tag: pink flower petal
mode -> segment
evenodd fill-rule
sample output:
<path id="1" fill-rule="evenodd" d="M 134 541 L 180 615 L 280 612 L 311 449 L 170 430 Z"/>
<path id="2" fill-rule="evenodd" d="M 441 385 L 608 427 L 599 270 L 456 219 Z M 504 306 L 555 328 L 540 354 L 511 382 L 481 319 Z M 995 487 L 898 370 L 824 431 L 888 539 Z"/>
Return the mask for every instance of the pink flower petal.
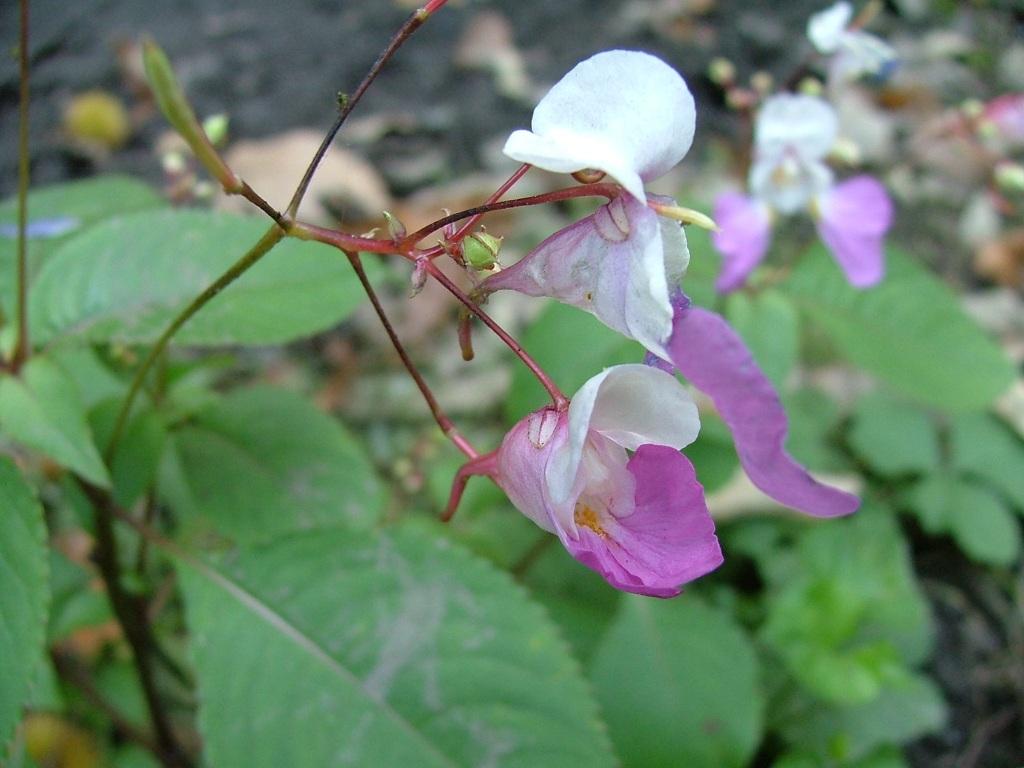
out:
<path id="1" fill-rule="evenodd" d="M 892 222 L 893 210 L 891 201 L 883 185 L 873 177 L 862 175 L 850 179 L 835 186 L 819 200 L 820 218 L 818 225 L 819 234 L 831 251 L 852 286 L 864 288 L 877 284 L 884 275 L 883 239 Z"/>
<path id="2" fill-rule="evenodd" d="M 750 273 L 762 260 L 770 243 L 771 223 L 769 212 L 763 204 L 753 198 L 733 192 L 720 195 L 715 201 L 714 217 L 719 229 L 713 235 L 713 242 L 716 248 L 723 256 L 723 268 L 716 282 L 716 289 L 722 293 L 730 292 L 743 284 Z"/>
<path id="3" fill-rule="evenodd" d="M 669 347 L 671 361 L 688 380 L 711 397 L 721 416 L 731 429 L 740 460 L 751 481 L 766 494 L 784 505 L 817 517 L 830 517 L 852 513 L 859 505 L 859 499 L 853 495 L 818 482 L 784 450 L 789 425 L 777 394 L 736 332 L 717 314 L 695 307 L 678 306 Z"/>
<path id="4" fill-rule="evenodd" d="M 626 465 L 635 480 L 634 510 L 629 515 L 601 518 L 602 532 L 582 525 L 578 526 L 579 538 L 575 539 L 560 531 L 563 543 L 574 558 L 602 575 L 612 586 L 625 591 L 657 597 L 669 597 L 679 594 L 681 585 L 707 574 L 724 561 L 704 497 L 703 490 L 688 459 L 677 451 L 666 446 L 642 445 Z"/>
<path id="5" fill-rule="evenodd" d="M 663 238 L 658 216 L 644 204 L 630 197 L 620 197 L 597 209 L 595 213 L 553 234 L 517 263 L 486 279 L 481 287 L 488 291 L 509 289 L 533 296 L 549 296 L 592 313 L 608 326 L 656 352 L 662 352 L 671 329 L 672 317 Z"/>

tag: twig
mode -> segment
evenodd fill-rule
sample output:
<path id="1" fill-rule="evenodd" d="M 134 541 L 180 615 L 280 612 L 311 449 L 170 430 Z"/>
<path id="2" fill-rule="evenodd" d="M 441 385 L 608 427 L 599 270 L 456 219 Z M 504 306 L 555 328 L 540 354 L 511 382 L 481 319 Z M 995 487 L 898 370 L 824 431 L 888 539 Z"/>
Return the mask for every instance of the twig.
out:
<path id="1" fill-rule="evenodd" d="M 450 224 L 472 217 L 478 220 L 480 216 L 489 212 L 561 201 L 575 198 L 601 196 L 611 199 L 620 193 L 620 188 L 616 185 L 605 183 L 595 183 L 572 187 L 536 195 L 504 201 L 490 202 L 448 215 L 408 235 L 399 245 L 401 250 L 406 250 L 426 237 Z"/>
<path id="2" fill-rule="evenodd" d="M 432 262 L 427 261 L 427 272 L 438 281 L 472 313 L 477 317 L 515 353 L 530 370 L 549 394 L 557 410 L 564 410 L 568 407 L 569 401 L 550 377 L 514 338 L 495 321 L 474 301 Z"/>
<path id="3" fill-rule="evenodd" d="M 161 749 L 151 734 L 139 728 L 102 695 L 87 668 L 71 654 L 60 650 L 51 650 L 51 658 L 59 675 L 80 690 L 93 706 L 105 713 L 119 733 L 125 738 L 141 746 L 158 758 L 161 759 Z"/>
<path id="4" fill-rule="evenodd" d="M 287 215 L 291 218 L 295 218 L 299 207 L 315 172 L 335 137 L 347 118 L 384 66 L 404 43 L 426 20 L 435 11 L 441 8 L 447 0 L 431 0 L 426 6 L 414 12 L 393 36 L 351 96 L 340 98 L 340 108 L 337 118 L 325 136 L 309 165 L 287 208 Z"/>
<path id="5" fill-rule="evenodd" d="M 168 768 L 190 768 L 191 762 L 177 740 L 156 686 L 152 661 L 153 650 L 156 645 L 147 617 L 144 602 L 125 591 L 122 583 L 117 543 L 113 526 L 113 517 L 119 516 L 110 495 L 101 489 L 81 480 L 80 485 L 94 507 L 96 539 L 94 557 L 106 587 L 108 598 L 131 649 L 152 724 L 161 763 Z"/>
<path id="6" fill-rule="evenodd" d="M 397 335 L 384 309 L 363 268 L 359 254 L 354 252 L 345 252 L 380 321 L 407 371 L 415 382 L 442 432 L 470 459 L 476 458 L 478 453 L 465 437 L 461 435 L 451 420 L 440 406 L 430 388 L 412 361 Z"/>
<path id="7" fill-rule="evenodd" d="M 123 434 L 133 404 L 150 370 L 177 331 L 193 316 L 222 291 L 256 263 L 279 242 L 285 233 L 281 226 L 274 224 L 257 243 L 178 314 L 157 340 L 136 372 L 122 405 L 104 455 L 108 464 L 112 461 Z"/>

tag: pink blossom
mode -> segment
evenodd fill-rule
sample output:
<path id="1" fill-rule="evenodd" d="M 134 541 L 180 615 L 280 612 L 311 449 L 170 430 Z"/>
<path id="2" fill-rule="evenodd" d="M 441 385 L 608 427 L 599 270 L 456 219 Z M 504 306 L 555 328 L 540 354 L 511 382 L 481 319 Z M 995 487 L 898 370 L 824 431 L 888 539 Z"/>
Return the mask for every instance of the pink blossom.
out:
<path id="1" fill-rule="evenodd" d="M 643 184 L 664 174 L 681 160 L 692 143 L 695 121 L 694 101 L 683 79 L 667 64 L 648 54 L 632 51 L 608 51 L 581 62 L 551 89 L 534 110 L 531 131 L 519 130 L 510 136 L 503 151 L 513 158 L 554 172 L 573 172 L 588 169 L 602 170 L 618 181 L 626 192 L 584 219 L 552 235 L 518 263 L 486 279 L 483 290 L 516 290 L 533 296 L 551 296 L 595 314 L 604 323 L 662 355 L 672 322 L 671 290 L 679 281 L 689 261 L 686 239 L 678 222 L 661 217 L 649 208 Z"/>
<path id="2" fill-rule="evenodd" d="M 837 184 L 824 160 L 836 139 L 838 128 L 835 112 L 826 101 L 814 97 L 785 94 L 767 100 L 758 117 L 755 135 L 755 157 L 749 175 L 750 196 L 732 192 L 720 195 L 716 201 L 714 215 L 719 228 L 712 240 L 723 256 L 723 267 L 715 287 L 722 293 L 738 289 L 766 255 L 770 243 L 772 222 L 780 215 L 789 215 L 805 209 L 816 221 L 819 235 L 832 252 L 851 285 L 862 289 L 878 283 L 884 275 L 883 240 L 892 222 L 892 203 L 883 185 L 871 176 L 861 175 Z"/>
<path id="3" fill-rule="evenodd" d="M 610 368 L 589 380 L 573 397 L 567 413 L 544 407 L 518 422 L 504 439 L 490 473 L 518 509 L 540 527 L 558 536 L 571 555 L 621 590 L 666 598 L 678 594 L 681 585 L 715 569 L 723 559 L 694 468 L 678 450 L 694 440 L 700 427 L 696 409 L 686 390 L 670 375 L 645 365 L 627 365 Z"/>

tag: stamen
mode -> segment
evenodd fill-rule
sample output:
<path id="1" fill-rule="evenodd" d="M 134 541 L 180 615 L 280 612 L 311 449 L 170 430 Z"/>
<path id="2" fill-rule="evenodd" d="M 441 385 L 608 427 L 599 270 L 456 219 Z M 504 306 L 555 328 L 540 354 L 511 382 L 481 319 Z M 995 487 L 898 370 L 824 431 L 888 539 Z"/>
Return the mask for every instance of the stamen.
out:
<path id="1" fill-rule="evenodd" d="M 588 528 L 595 532 L 600 538 L 607 538 L 608 535 L 601 525 L 599 521 L 597 512 L 583 501 L 576 503 L 574 511 L 574 520 L 577 525 Z"/>
<path id="2" fill-rule="evenodd" d="M 681 206 L 664 204 L 648 201 L 647 205 L 658 214 L 667 218 L 679 221 L 684 224 L 692 224 L 711 231 L 718 231 L 719 227 L 711 217 L 699 211 Z"/>

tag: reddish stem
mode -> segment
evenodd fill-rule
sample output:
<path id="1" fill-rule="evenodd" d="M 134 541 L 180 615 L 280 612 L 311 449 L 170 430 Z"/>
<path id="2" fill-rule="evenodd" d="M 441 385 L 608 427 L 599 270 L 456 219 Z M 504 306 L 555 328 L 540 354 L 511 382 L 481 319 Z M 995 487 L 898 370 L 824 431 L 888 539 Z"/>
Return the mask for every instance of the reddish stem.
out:
<path id="1" fill-rule="evenodd" d="M 618 185 L 609 183 L 596 183 L 572 187 L 532 196 L 503 201 L 487 203 L 448 215 L 406 236 L 398 245 L 401 250 L 413 248 L 419 241 L 450 224 L 472 217 L 477 217 L 493 211 L 536 205 L 583 197 L 600 196 L 612 199 L 621 193 L 621 189 Z"/>
<path id="2" fill-rule="evenodd" d="M 442 432 L 451 440 L 456 447 L 472 460 L 477 458 L 479 454 L 466 438 L 462 436 L 437 401 L 430 388 L 412 361 L 396 333 L 382 305 L 365 272 L 358 253 L 346 251 L 347 256 L 390 340 L 407 371 L 415 382 Z"/>
<path id="3" fill-rule="evenodd" d="M 510 335 L 466 294 L 432 262 L 427 262 L 427 271 L 472 313 L 476 316 L 516 354 L 535 376 L 549 394 L 556 408 L 561 411 L 568 409 L 569 401 L 549 376 L 512 336 Z"/>
<path id="4" fill-rule="evenodd" d="M 461 466 L 453 480 L 449 500 L 441 517 L 442 522 L 448 522 L 453 516 L 461 499 L 468 481 L 470 477 L 480 475 L 494 478 L 497 470 L 497 452 L 492 452 L 474 457 Z"/>
<path id="5" fill-rule="evenodd" d="M 532 166 L 529 164 L 523 164 L 497 189 L 488 197 L 484 204 L 487 205 L 498 202 L 529 170 Z M 479 213 L 470 217 L 452 236 L 450 240 L 454 242 L 458 242 L 465 238 L 469 233 L 479 222 L 485 213 Z"/>
<path id="6" fill-rule="evenodd" d="M 294 218 L 315 172 L 340 128 L 384 66 L 404 43 L 426 20 L 435 11 L 442 7 L 447 0 L 430 0 L 425 7 L 414 12 L 393 36 L 350 97 L 345 98 L 341 104 L 337 118 L 325 136 L 309 165 L 287 208 L 287 216 Z"/>
<path id="7" fill-rule="evenodd" d="M 335 247 L 346 252 L 366 252 L 382 254 L 398 254 L 408 259 L 412 258 L 410 254 L 404 251 L 400 244 L 390 239 L 370 238 L 352 235 L 340 230 L 335 230 L 301 222 L 294 222 L 285 230 L 288 234 L 300 239 L 321 242 Z"/>

